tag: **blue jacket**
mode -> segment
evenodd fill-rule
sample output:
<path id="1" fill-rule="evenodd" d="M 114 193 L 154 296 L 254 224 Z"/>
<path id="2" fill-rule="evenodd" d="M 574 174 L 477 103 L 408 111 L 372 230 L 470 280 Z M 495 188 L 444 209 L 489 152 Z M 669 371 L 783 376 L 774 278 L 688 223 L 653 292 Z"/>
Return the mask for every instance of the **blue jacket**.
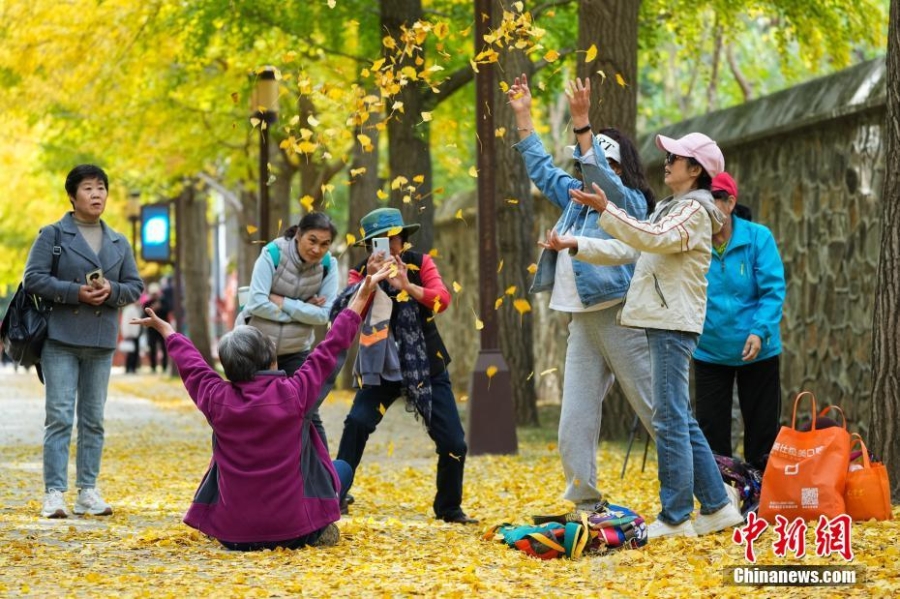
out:
<path id="1" fill-rule="evenodd" d="M 785 293 L 784 268 L 772 234 L 766 227 L 732 216 L 733 232 L 723 256 L 714 251 L 707 277 L 708 284 L 706 321 L 694 357 L 701 361 L 737 367 L 781 354 L 780 324 Z M 756 359 L 750 362 L 742 361 L 741 354 L 747 338 L 751 334 L 755 334 L 762 339 L 762 347 Z"/>
<path id="2" fill-rule="evenodd" d="M 583 182 L 555 165 L 537 135 L 533 133 L 513 146 L 522 154 L 529 177 L 543 194 L 563 211 L 555 226 L 555 230 L 561 233 L 571 228 L 570 234 L 601 239 L 612 239 L 598 224 L 599 213 L 589 208 L 572 202 L 569 193 L 571 189 L 583 189 Z M 634 264 L 611 266 L 599 266 L 576 260 L 573 263 L 576 287 L 582 304 L 586 307 L 624 297 L 629 287 L 634 270 Z M 643 220 L 648 216 L 646 200 L 640 191 L 625 187 L 618 176 L 609 166 L 599 145 L 595 140 L 593 145 L 596 162 L 605 178 L 600 184 L 609 200 L 636 218 Z M 554 284 L 557 251 L 542 251 L 538 263 L 538 267 L 531 289 L 533 293 L 551 290 Z M 576 159 L 580 158 L 576 148 Z"/>
<path id="3" fill-rule="evenodd" d="M 94 252 L 80 233 L 70 211 L 56 224 L 61 230 L 61 251 L 56 279 L 50 275 L 55 232 L 52 226 L 42 228 L 32 247 L 27 260 L 24 277 L 24 285 L 27 290 L 51 301 L 53 309 L 48 320 L 48 338 L 72 346 L 114 349 L 117 344 L 119 321 L 119 309 L 137 300 L 143 289 L 143 283 L 138 273 L 131 248 L 125 237 L 112 229 L 101 219 L 103 237 L 99 255 Z M 103 304 L 96 306 L 81 303 L 78 299 L 79 288 L 86 283 L 86 274 L 100 267 L 111 286 L 111 294 Z"/>

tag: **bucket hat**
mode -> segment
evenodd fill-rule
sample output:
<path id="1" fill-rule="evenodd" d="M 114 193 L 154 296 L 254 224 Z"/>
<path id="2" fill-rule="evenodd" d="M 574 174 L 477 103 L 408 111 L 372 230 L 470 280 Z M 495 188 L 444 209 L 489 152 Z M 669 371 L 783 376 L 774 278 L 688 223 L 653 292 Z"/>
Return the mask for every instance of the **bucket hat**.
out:
<path id="1" fill-rule="evenodd" d="M 364 245 L 366 241 L 376 237 L 396 235 L 405 230 L 411 234 L 418 230 L 421 226 L 417 223 L 409 224 L 404 224 L 403 218 L 401 213 L 398 209 L 392 208 L 381 208 L 373 210 L 360 219 L 360 225 L 364 233 L 364 237 L 353 245 L 359 246 Z"/>

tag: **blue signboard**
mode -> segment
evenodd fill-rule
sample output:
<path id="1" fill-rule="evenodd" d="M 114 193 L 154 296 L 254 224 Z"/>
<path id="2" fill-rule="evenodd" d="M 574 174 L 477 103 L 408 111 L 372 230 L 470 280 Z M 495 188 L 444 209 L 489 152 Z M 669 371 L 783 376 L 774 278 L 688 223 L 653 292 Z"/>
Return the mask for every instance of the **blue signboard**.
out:
<path id="1" fill-rule="evenodd" d="M 141 258 L 147 262 L 171 262 L 171 230 L 170 207 L 169 202 L 157 204 L 143 205 L 141 209 Z"/>

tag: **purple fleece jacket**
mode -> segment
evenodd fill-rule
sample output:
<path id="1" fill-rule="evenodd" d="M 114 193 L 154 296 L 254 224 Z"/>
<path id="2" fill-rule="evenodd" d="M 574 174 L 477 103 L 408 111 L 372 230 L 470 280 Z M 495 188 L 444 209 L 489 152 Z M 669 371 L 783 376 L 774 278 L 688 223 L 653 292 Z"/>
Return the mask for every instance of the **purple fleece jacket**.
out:
<path id="1" fill-rule="evenodd" d="M 317 345 L 301 368 L 290 378 L 281 371 L 262 372 L 249 381 L 235 384 L 225 380 L 208 365 L 190 341 L 179 333 L 168 337 L 167 348 L 178 369 L 188 393 L 206 418 L 214 432 L 212 460 L 184 520 L 187 524 L 216 539 L 238 543 L 291 540 L 318 530 L 340 519 L 338 496 L 339 482 L 326 448 L 314 427 L 304 417 L 314 405 L 323 383 L 334 368 L 337 355 L 351 344 L 359 327 L 360 316 L 345 309 L 338 315 L 325 339 Z"/>

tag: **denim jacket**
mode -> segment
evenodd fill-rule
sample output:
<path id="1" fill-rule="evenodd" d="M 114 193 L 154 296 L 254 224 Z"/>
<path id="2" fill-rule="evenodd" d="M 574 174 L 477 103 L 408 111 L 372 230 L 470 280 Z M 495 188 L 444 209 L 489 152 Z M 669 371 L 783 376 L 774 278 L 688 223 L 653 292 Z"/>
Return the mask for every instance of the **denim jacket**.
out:
<path id="1" fill-rule="evenodd" d="M 583 182 L 554 165 L 538 136 L 533 133 L 513 146 L 522 154 L 529 177 L 543 194 L 553 203 L 563 210 L 554 228 L 561 234 L 571 229 L 570 234 L 585 237 L 604 239 L 612 238 L 600 226 L 598 221 L 599 215 L 596 211 L 571 201 L 569 190 L 583 188 Z M 573 261 L 576 287 L 582 304 L 586 307 L 624 297 L 629 287 L 635 265 L 599 266 L 580 261 Z M 600 183 L 609 200 L 636 218 L 643 219 L 647 217 L 647 205 L 643 194 L 638 190 L 625 187 L 617 174 L 609 167 L 602 150 L 595 139 L 593 143 L 593 151 L 604 178 Z M 532 293 L 552 290 L 555 278 L 557 251 L 543 250 L 540 256 L 536 273 L 531 289 Z M 576 148 L 575 159 L 581 160 L 580 149 Z"/>

